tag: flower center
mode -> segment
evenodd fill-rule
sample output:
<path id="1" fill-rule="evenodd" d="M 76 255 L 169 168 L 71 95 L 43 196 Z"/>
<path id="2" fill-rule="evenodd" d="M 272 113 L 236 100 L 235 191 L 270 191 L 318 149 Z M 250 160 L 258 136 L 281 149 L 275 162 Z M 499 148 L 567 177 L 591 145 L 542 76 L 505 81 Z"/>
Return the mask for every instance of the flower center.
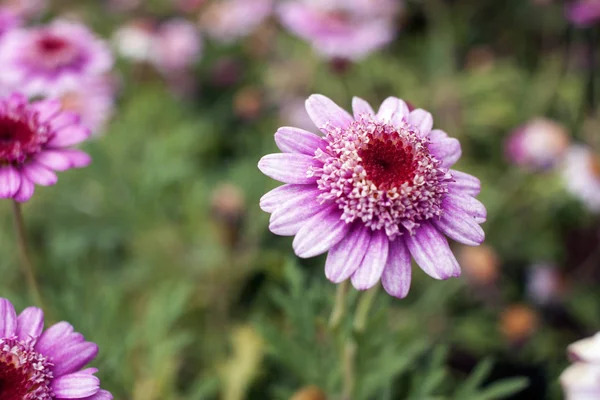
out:
<path id="1" fill-rule="evenodd" d="M 442 211 L 441 203 L 447 192 L 447 184 L 452 179 L 445 169 L 440 168 L 440 162 L 428 151 L 428 139 L 421 138 L 417 129 L 403 120 L 398 127 L 375 120 L 371 117 L 364 116 L 343 129 L 331 126 L 324 127 L 328 146 L 325 151 L 317 150 L 315 157 L 324 163 L 323 169 L 312 168 L 308 173 L 318 176 L 317 184 L 321 192 L 319 198 L 321 202 L 336 202 L 342 211 L 342 219 L 348 223 L 358 219 L 373 230 L 385 229 L 386 234 L 392 240 L 406 232 L 412 233 L 423 221 L 441 215 Z"/>
<path id="2" fill-rule="evenodd" d="M 54 394 L 50 388 L 50 384 L 52 377 L 51 369 L 53 365 L 46 357 L 34 351 L 32 345 L 18 341 L 16 338 L 0 339 L 0 400 L 51 400 Z"/>
<path id="3" fill-rule="evenodd" d="M 21 110 L 16 110 L 24 105 L 4 103 L 4 110 L 0 111 L 0 165 L 5 164 L 22 163 L 27 159 L 40 151 L 49 138 L 48 127 L 39 124 L 35 113 L 25 113 Z"/>
<path id="4" fill-rule="evenodd" d="M 35 43 L 34 50 L 29 56 L 31 62 L 34 62 L 42 65 L 47 69 L 55 69 L 69 65 L 76 61 L 79 53 L 77 48 L 67 39 L 49 32 L 41 32 Z"/>
<path id="5" fill-rule="evenodd" d="M 401 185 L 412 180 L 415 173 L 415 166 L 413 160 L 412 148 L 408 145 L 406 145 L 400 140 L 395 141 L 390 138 L 384 139 L 376 139 L 371 141 L 363 148 L 358 151 L 358 155 L 362 160 L 362 165 L 366 172 L 368 178 L 379 188 L 383 190 L 388 190 Z"/>

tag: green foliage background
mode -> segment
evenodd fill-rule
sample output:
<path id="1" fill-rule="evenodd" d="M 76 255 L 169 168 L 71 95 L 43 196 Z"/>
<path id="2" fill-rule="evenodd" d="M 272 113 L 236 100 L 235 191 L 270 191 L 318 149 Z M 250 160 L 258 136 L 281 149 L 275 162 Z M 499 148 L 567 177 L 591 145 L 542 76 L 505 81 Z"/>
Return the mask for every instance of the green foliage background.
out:
<path id="1" fill-rule="evenodd" d="M 33 199 L 24 206 L 28 234 L 49 323 L 66 319 L 102 349 L 95 363 L 104 386 L 119 399 L 286 399 L 305 385 L 317 385 L 332 399 L 339 399 L 347 382 L 347 355 L 354 354 L 353 399 L 560 399 L 557 377 L 566 366 L 565 345 L 597 330 L 600 325 L 600 298 L 598 294 L 598 221 L 565 193 L 557 173 L 529 174 L 505 163 L 502 144 L 510 131 L 533 117 L 544 115 L 565 123 L 575 140 L 594 141 L 598 126 L 587 132 L 584 115 L 589 103 L 589 74 L 582 59 L 590 30 L 568 28 L 560 3 L 541 7 L 525 1 L 422 0 L 407 3 L 397 42 L 338 75 L 306 45 L 287 34 L 272 20 L 257 34 L 237 44 L 223 47 L 209 41 L 195 71 L 200 87 L 190 97 L 175 97 L 155 71 L 120 61 L 117 68 L 124 84 L 115 115 L 105 134 L 82 146 L 94 157 L 91 167 L 61 173 L 56 187 L 37 188 Z M 464 278 L 441 282 L 432 280 L 415 266 L 413 284 L 408 298 L 402 301 L 377 293 L 364 328 L 357 329 L 355 312 L 364 297 L 350 289 L 342 324 L 332 330 L 328 324 L 337 288 L 323 277 L 324 257 L 305 260 L 294 259 L 290 238 L 277 237 L 268 231 L 268 216 L 257 207 L 260 196 L 277 185 L 255 168 L 260 156 L 276 151 L 272 133 L 280 126 L 279 107 L 284 95 L 304 97 L 313 92 L 326 94 L 348 109 L 352 96 L 361 96 L 376 105 L 388 96 L 398 96 L 433 112 L 437 127 L 462 140 L 463 156 L 456 168 L 478 176 L 482 182 L 481 199 L 488 208 L 487 243 L 499 254 L 500 278 L 484 289 Z M 0 203 L 0 294 L 10 299 L 19 310 L 31 304 L 17 258 L 9 200 Z M 556 263 L 568 278 L 569 288 L 550 308 L 533 305 L 524 290 L 527 266 L 544 261 Z M 108 37 L 119 24 L 137 14 L 109 14 L 99 1 L 62 1 L 53 6 L 52 13 L 73 12 L 83 17 L 95 30 Z M 539 322 L 527 340 L 514 344 L 501 332 L 501 316 L 509 305 L 526 303 L 536 314 Z M 225 56 L 239 64 L 241 74 L 233 85 L 221 88 L 213 83 L 213 65 Z M 214 191 L 225 182 L 238 187 L 244 199 L 234 214 L 224 213 Z M 234 101 L 242 89 L 256 89 L 260 112 L 251 118 L 241 117 Z M 140 14 L 166 17 L 174 15 L 170 1 L 148 1 Z M 492 300 L 480 294 L 489 290 L 495 294 Z M 577 247 L 570 238 L 581 238 Z"/>

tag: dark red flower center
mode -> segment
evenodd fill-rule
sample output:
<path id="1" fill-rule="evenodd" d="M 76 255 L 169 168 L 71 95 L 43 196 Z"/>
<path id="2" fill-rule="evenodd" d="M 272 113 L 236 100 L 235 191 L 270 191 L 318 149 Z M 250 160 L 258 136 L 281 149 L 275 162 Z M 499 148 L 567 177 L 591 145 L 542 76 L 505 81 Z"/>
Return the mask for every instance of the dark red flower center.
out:
<path id="1" fill-rule="evenodd" d="M 30 344 L 24 343 L 14 339 L 0 339 L 0 400 L 48 400 L 52 399 L 52 392 L 50 388 L 51 370 L 52 364 L 43 356 L 33 350 Z"/>
<path id="2" fill-rule="evenodd" d="M 22 400 L 28 392 L 28 378 L 25 372 L 18 367 L 19 363 L 15 354 L 0 354 L 0 400 Z"/>
<path id="3" fill-rule="evenodd" d="M 43 145 L 47 140 L 47 136 L 43 134 L 39 134 L 38 130 L 29 122 L 23 119 L 15 119 L 8 115 L 0 116 L 0 164 L 13 163 L 15 162 L 20 163 L 24 161 L 30 156 L 40 151 Z"/>
<path id="4" fill-rule="evenodd" d="M 404 144 L 401 140 L 390 140 L 372 139 L 368 144 L 357 152 L 362 160 L 362 165 L 366 172 L 368 178 L 381 190 L 388 190 L 395 187 L 400 187 L 403 183 L 411 181 L 414 177 L 416 169 L 412 146 Z"/>
<path id="5" fill-rule="evenodd" d="M 33 52 L 31 61 L 41 64 L 50 69 L 52 69 L 68 65 L 74 62 L 78 56 L 78 50 L 68 39 L 48 32 L 42 32 L 36 41 L 35 51 Z"/>

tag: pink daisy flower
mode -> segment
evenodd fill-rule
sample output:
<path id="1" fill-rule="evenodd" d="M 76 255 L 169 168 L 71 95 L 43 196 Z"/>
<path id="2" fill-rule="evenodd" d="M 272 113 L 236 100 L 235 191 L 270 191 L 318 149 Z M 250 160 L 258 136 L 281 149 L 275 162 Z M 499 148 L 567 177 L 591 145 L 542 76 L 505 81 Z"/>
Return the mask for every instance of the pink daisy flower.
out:
<path id="1" fill-rule="evenodd" d="M 386 1 L 372 1 L 364 0 L 353 2 L 334 0 L 315 1 L 311 0 L 295 0 L 282 3 L 277 10 L 280 20 L 284 27 L 297 36 L 311 43 L 316 52 L 327 58 L 339 58 L 351 60 L 357 60 L 365 57 L 370 53 L 390 43 L 395 37 L 394 17 L 397 9 L 397 3 Z"/>
<path id="2" fill-rule="evenodd" d="M 110 51 L 106 43 L 98 38 L 83 25 L 75 22 L 57 21 L 49 25 L 28 29 L 19 29 L 8 32 L 4 37 L 0 46 L 0 82 L 11 90 L 18 90 L 30 96 L 45 95 L 52 91 L 60 91 L 62 87 L 76 84 L 84 77 L 106 73 L 112 67 L 113 59 Z"/>
<path id="3" fill-rule="evenodd" d="M 568 6 L 566 11 L 568 19 L 575 24 L 581 26 L 590 25 L 600 20 L 600 0 L 580 0 L 573 3 Z"/>
<path id="4" fill-rule="evenodd" d="M 0 99 L 0 198 L 12 198 L 20 202 L 28 201 L 33 193 L 35 184 L 46 186 L 55 184 L 57 180 L 55 172 L 87 166 L 90 162 L 90 158 L 86 153 L 69 147 L 81 142 L 89 136 L 90 131 L 79 123 L 79 117 L 73 113 L 62 111 L 60 102 L 47 100 L 30 103 L 24 95 L 15 93 Z"/>
<path id="5" fill-rule="evenodd" d="M 91 130 L 93 135 L 100 134 L 105 125 L 112 115 L 114 110 L 115 94 L 117 85 L 114 78 L 110 76 L 98 76 L 86 77 L 76 85 L 66 86 L 59 92 L 51 92 L 48 97 L 60 100 L 62 110 L 72 112 L 78 115 L 82 125 Z"/>
<path id="6" fill-rule="evenodd" d="M 94 343 L 86 342 L 82 334 L 75 332 L 72 326 L 66 322 L 60 322 L 43 331 L 44 321 L 43 311 L 35 307 L 26 308 L 18 317 L 13 306 L 7 299 L 0 298 L 0 386 L 2 390 L 0 396 L 1 400 L 42 400 L 61 399 L 112 400 L 112 395 L 99 387 L 100 381 L 95 375 L 97 369 L 93 368 L 81 369 L 95 358 L 98 352 L 98 346 Z"/>
<path id="7" fill-rule="evenodd" d="M 202 42 L 199 32 L 194 24 L 183 19 L 174 19 L 161 24 L 156 33 L 153 45 L 152 62 L 160 71 L 167 74 L 178 73 L 188 68 L 200 57 L 202 49 Z"/>
<path id="8" fill-rule="evenodd" d="M 505 154 L 509 161 L 517 165 L 532 170 L 542 170 L 551 168 L 560 162 L 565 154 L 568 148 L 570 140 L 566 128 L 560 124 L 551 120 L 543 118 L 536 118 L 521 126 L 513 131 L 506 142 L 505 149 Z"/>
<path id="9" fill-rule="evenodd" d="M 311 257 L 328 252 L 324 273 L 335 284 L 350 278 L 355 288 L 366 291 L 380 280 L 388 294 L 401 298 L 407 295 L 411 280 L 411 256 L 426 273 L 439 280 L 460 276 L 460 267 L 449 246 L 446 236 L 468 245 L 479 245 L 484 239 L 484 233 L 479 224 L 485 221 L 487 209 L 474 197 L 480 191 L 478 178 L 449 168 L 461 157 L 460 143 L 440 130 L 432 130 L 433 122 L 431 114 L 421 109 L 410 111 L 405 101 L 391 97 L 385 100 L 377 113 L 363 99 L 353 98 L 353 117 L 324 95 L 311 95 L 306 102 L 307 112 L 324 137 L 301 129 L 288 127 L 280 128 L 275 135 L 275 141 L 282 153 L 268 155 L 259 160 L 259 169 L 268 176 L 286 184 L 264 195 L 260 203 L 262 210 L 271 213 L 270 230 L 276 234 L 294 236 L 293 249 L 299 257 Z"/>
<path id="10" fill-rule="evenodd" d="M 224 43 L 232 43 L 252 33 L 272 12 L 272 0 L 217 0 L 208 5 L 200 20 L 201 26 L 209 37 L 217 41 Z"/>

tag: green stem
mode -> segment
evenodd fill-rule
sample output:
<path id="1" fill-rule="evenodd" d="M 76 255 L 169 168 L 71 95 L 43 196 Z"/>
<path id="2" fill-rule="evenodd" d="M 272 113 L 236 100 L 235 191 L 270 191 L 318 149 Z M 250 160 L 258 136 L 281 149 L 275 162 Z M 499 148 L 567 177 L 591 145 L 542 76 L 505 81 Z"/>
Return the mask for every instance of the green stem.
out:
<path id="1" fill-rule="evenodd" d="M 329 321 L 329 325 L 331 330 L 336 330 L 340 323 L 345 313 L 346 307 L 346 300 L 348 289 L 348 280 L 341 282 L 337 287 L 336 292 L 335 302 Z"/>
<path id="2" fill-rule="evenodd" d="M 13 200 L 13 213 L 15 230 L 19 254 L 20 261 L 27 283 L 30 293 L 35 304 L 41 307 L 43 302 L 35 276 L 34 270 L 29 255 L 24 222 L 20 203 Z"/>
<path id="3" fill-rule="evenodd" d="M 354 320 L 354 329 L 355 333 L 359 334 L 363 333 L 366 327 L 366 322 L 375 299 L 377 294 L 379 290 L 379 285 L 377 285 L 362 294 L 361 298 L 357 307 Z"/>

